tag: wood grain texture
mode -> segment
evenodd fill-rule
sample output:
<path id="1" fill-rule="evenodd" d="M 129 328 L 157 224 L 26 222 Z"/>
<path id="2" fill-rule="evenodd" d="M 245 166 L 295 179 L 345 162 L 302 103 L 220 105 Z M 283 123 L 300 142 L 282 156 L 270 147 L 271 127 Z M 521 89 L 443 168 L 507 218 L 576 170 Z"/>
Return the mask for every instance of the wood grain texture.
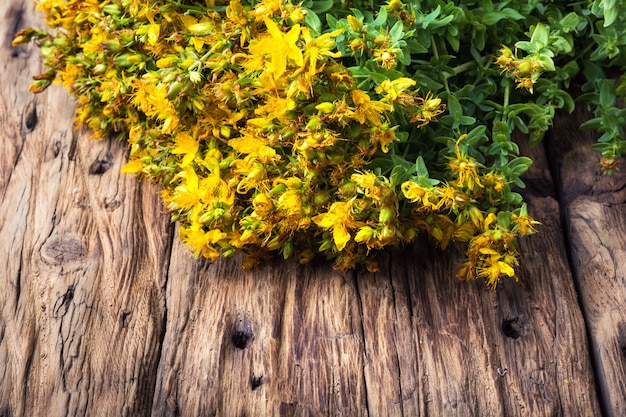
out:
<path id="1" fill-rule="evenodd" d="M 32 76 L 41 71 L 37 50 L 32 46 L 10 47 L 11 34 L 23 27 L 39 23 L 29 0 L 10 0 L 0 14 L 0 66 L 4 82 L 0 84 L 0 196 L 0 300 L 0 416 L 453 416 L 575 416 L 622 415 L 624 403 L 624 355 L 626 340 L 623 309 L 624 279 L 624 192 L 594 175 L 591 187 L 572 186 L 557 194 L 543 148 L 523 149 L 537 162 L 527 175 L 529 211 L 541 221 L 540 233 L 521 241 L 520 283 L 505 281 L 494 292 L 479 282 L 459 282 L 454 276 L 462 261 L 462 246 L 444 253 L 427 242 L 386 254 L 379 273 L 339 273 L 323 262 L 305 266 L 276 259 L 252 271 L 242 270 L 240 257 L 210 262 L 194 259 L 176 236 L 161 208 L 156 187 L 119 172 L 126 159 L 124 143 L 89 140 L 89 131 L 73 131 L 73 102 L 58 85 L 35 97 L 26 90 Z M 569 239 L 573 242 L 571 258 L 583 305 L 582 313 L 566 250 Z M 566 196 L 568 236 L 562 234 L 560 197 Z M 564 173 L 562 178 L 588 177 Z M 594 379 L 593 359 L 599 374 Z"/>
<path id="2" fill-rule="evenodd" d="M 626 173 L 622 164 L 622 169 L 612 176 L 602 175 L 597 166 L 598 157 L 590 151 L 589 146 L 594 143 L 593 135 L 588 132 L 582 132 L 572 128 L 575 124 L 568 123 L 566 118 L 557 127 L 562 133 L 553 139 L 554 151 L 558 162 L 563 204 L 567 222 L 567 234 L 571 244 L 571 255 L 573 272 L 578 286 L 591 342 L 591 355 L 594 361 L 603 411 L 606 416 L 626 416 L 626 216 Z M 590 115 L 581 113 L 574 116 L 580 121 Z"/>
<path id="3" fill-rule="evenodd" d="M 73 126 L 73 103 L 61 88 L 53 88 L 44 94 L 33 96 L 26 90 L 32 76 L 40 72 L 38 54 L 33 46 L 9 48 L 15 26 L 37 24 L 28 0 L 13 3 L 5 10 L 1 28 L 3 80 L 0 90 L 1 168 L 0 265 L 6 266 L 2 276 L 0 299 L 2 318 L 0 322 L 0 415 L 15 416 L 148 415 L 145 404 L 151 402 L 155 383 L 154 370 L 159 359 L 164 310 L 164 289 L 169 247 L 168 222 L 161 212 L 155 188 L 146 186 L 118 172 L 125 159 L 125 146 L 119 143 L 89 140 L 89 132 L 75 132 Z M 89 169 L 95 164 L 103 165 L 101 169 Z"/>

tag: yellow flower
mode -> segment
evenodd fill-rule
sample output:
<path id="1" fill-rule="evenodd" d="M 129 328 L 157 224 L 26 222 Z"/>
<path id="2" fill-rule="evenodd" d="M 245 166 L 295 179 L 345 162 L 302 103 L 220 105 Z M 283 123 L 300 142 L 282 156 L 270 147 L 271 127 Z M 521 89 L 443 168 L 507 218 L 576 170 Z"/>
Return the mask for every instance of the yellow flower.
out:
<path id="1" fill-rule="evenodd" d="M 452 158 L 448 163 L 450 168 L 457 176 L 456 184 L 460 187 L 468 188 L 468 190 L 473 191 L 476 185 L 477 186 L 483 189 L 478 172 L 478 162 L 473 158 L 460 151 L 459 146 L 460 142 L 467 137 L 467 134 L 462 134 L 456 142 L 455 147 L 456 158 Z"/>
<path id="2" fill-rule="evenodd" d="M 273 96 L 268 96 L 264 105 L 259 105 L 255 110 L 255 115 L 265 116 L 264 119 L 269 121 L 276 119 L 280 122 L 285 124 L 289 122 L 289 112 L 292 112 L 296 107 L 296 102 L 291 98 L 285 98 L 272 95 Z"/>
<path id="3" fill-rule="evenodd" d="M 278 0 L 263 0 L 257 4 L 254 9 L 252 13 L 254 16 L 259 17 L 267 18 L 267 16 L 272 16 L 276 14 L 281 10 L 283 5 L 282 1 Z"/>
<path id="4" fill-rule="evenodd" d="M 352 31 L 359 33 L 363 28 L 363 24 L 362 19 L 358 19 L 354 16 L 350 14 L 347 18 L 348 23 Z"/>
<path id="5" fill-rule="evenodd" d="M 521 215 L 512 214 L 512 219 L 516 224 L 513 229 L 518 231 L 520 235 L 527 235 L 531 234 L 536 233 L 535 225 L 540 224 L 539 222 L 535 220 L 527 214 L 519 214 Z"/>
<path id="6" fill-rule="evenodd" d="M 360 228 L 355 237 L 355 241 L 359 243 L 366 243 L 366 244 L 372 239 L 375 237 L 375 230 L 368 226 L 363 226 L 365 227 Z"/>
<path id="7" fill-rule="evenodd" d="M 351 175 L 350 180 L 356 184 L 360 192 L 369 198 L 377 202 L 381 202 L 385 198 L 392 194 L 392 190 L 390 188 L 388 183 L 380 181 L 376 175 L 372 172 L 366 172 L 368 173 L 360 174 L 356 173 Z"/>
<path id="8" fill-rule="evenodd" d="M 184 155 L 179 167 L 183 168 L 189 165 L 194 159 L 199 148 L 199 142 L 190 135 L 183 132 L 179 132 L 176 137 L 175 141 L 176 147 L 171 150 L 172 154 L 179 155 L 177 154 Z"/>
<path id="9" fill-rule="evenodd" d="M 243 154 L 254 154 L 258 153 L 262 146 L 266 146 L 266 142 L 254 136 L 245 134 L 240 137 L 228 140 L 228 145 L 232 147 L 236 151 Z"/>
<path id="10" fill-rule="evenodd" d="M 403 92 L 409 88 L 414 86 L 417 83 L 412 79 L 404 77 L 401 77 L 394 80 L 385 80 L 375 89 L 376 93 L 381 94 L 385 94 L 384 100 L 390 103 L 396 102 L 401 96 Z"/>
<path id="11" fill-rule="evenodd" d="M 397 65 L 396 58 L 396 52 L 392 49 L 386 49 L 382 50 L 374 50 L 374 61 L 386 69 L 389 70 Z"/>
<path id="12" fill-rule="evenodd" d="M 413 202 L 421 202 L 426 195 L 429 190 L 423 187 L 412 181 L 407 181 L 402 184 L 401 188 L 404 195 L 407 199 Z"/>
<path id="13" fill-rule="evenodd" d="M 179 231 L 182 241 L 186 244 L 193 250 L 196 257 L 202 252 L 203 256 L 209 259 L 214 260 L 219 257 L 219 253 L 212 245 L 223 239 L 227 239 L 227 234 L 218 230 L 212 230 L 208 232 L 203 231 L 199 224 L 194 222 L 190 226 L 186 227 L 182 226 Z"/>
<path id="14" fill-rule="evenodd" d="M 445 104 L 442 104 L 441 99 L 437 97 L 433 97 L 431 93 L 429 92 L 424 99 L 420 98 L 421 104 L 418 109 L 416 114 L 414 116 L 410 121 L 411 123 L 420 122 L 418 127 L 422 127 L 426 125 L 434 119 L 438 115 L 444 112 L 446 107 Z"/>
<path id="15" fill-rule="evenodd" d="M 392 144 L 396 137 L 395 132 L 396 126 L 389 128 L 388 123 L 383 124 L 371 130 L 371 136 L 372 142 L 379 144 L 383 152 L 386 153 L 389 151 L 389 145 Z"/>
<path id="16" fill-rule="evenodd" d="M 273 208 L 273 204 L 271 199 L 268 195 L 263 193 L 258 193 L 252 201 L 255 213 L 261 216 L 266 216 L 272 212 Z"/>
<path id="17" fill-rule="evenodd" d="M 481 248 L 480 253 L 484 256 L 484 260 L 482 266 L 478 268 L 478 276 L 486 279 L 488 285 L 495 288 L 500 279 L 500 276 L 505 275 L 509 277 L 513 277 L 517 280 L 514 268 L 509 264 L 513 262 L 516 266 L 517 264 L 516 258 L 512 256 L 504 256 L 493 249 L 489 248 Z"/>
<path id="18" fill-rule="evenodd" d="M 160 24 L 156 23 L 144 25 L 136 29 L 136 35 L 147 35 L 146 39 L 149 45 L 156 46 L 159 39 L 160 32 L 161 28 Z"/>
<path id="19" fill-rule="evenodd" d="M 319 227 L 332 230 L 333 240 L 338 250 L 342 251 L 351 238 L 348 228 L 358 227 L 361 224 L 353 219 L 352 211 L 353 201 L 343 202 L 338 201 L 332 204 L 327 213 L 320 214 L 311 218 Z"/>
<path id="20" fill-rule="evenodd" d="M 172 132 L 179 122 L 179 118 L 175 107 L 167 98 L 167 87 L 163 84 L 157 86 L 136 80 L 131 84 L 136 90 L 131 101 L 131 103 L 144 113 L 148 117 L 154 117 L 163 121 L 162 130 L 165 134 Z"/>
<path id="21" fill-rule="evenodd" d="M 199 21 L 193 17 L 185 14 L 179 16 L 186 30 L 192 34 L 190 41 L 197 52 L 201 51 L 204 45 L 211 42 L 210 37 L 206 36 L 214 30 L 214 25 L 208 18 L 204 17 Z"/>
<path id="22" fill-rule="evenodd" d="M 199 181 L 198 176 L 193 168 L 187 165 L 181 172 L 180 171 L 172 181 L 173 182 L 181 178 L 181 183 L 176 187 L 171 195 L 166 198 L 164 193 L 164 200 L 171 203 L 170 208 L 175 209 L 181 208 L 184 209 L 191 209 L 200 202 Z"/>
<path id="23" fill-rule="evenodd" d="M 402 184 L 401 188 L 404 195 L 408 200 L 414 203 L 420 203 L 425 207 L 434 210 L 438 210 L 444 203 L 440 197 L 441 191 L 437 188 L 425 188 L 412 181 L 407 181 Z"/>
<path id="24" fill-rule="evenodd" d="M 503 45 L 499 52 L 497 59 L 495 60 L 495 64 L 500 66 L 503 70 L 508 71 L 512 70 L 514 66 L 514 62 L 516 58 L 511 49 Z"/>
<path id="25" fill-rule="evenodd" d="M 364 125 L 367 120 L 372 125 L 378 126 L 382 124 L 383 114 L 385 112 L 391 111 L 392 109 L 391 105 L 378 101 L 372 101 L 369 95 L 363 91 L 357 89 L 350 92 L 351 98 L 355 106 L 355 110 L 351 114 L 352 117 L 360 123 Z"/>
<path id="26" fill-rule="evenodd" d="M 318 60 L 324 59 L 325 56 L 335 58 L 341 57 L 341 52 L 331 52 L 331 49 L 335 47 L 335 42 L 333 38 L 340 34 L 343 30 L 339 29 L 329 33 L 324 34 L 314 39 L 311 35 L 309 29 L 306 27 L 302 27 L 302 36 L 305 43 L 304 48 L 304 60 L 309 63 L 308 74 L 313 75 L 318 72 L 317 65 Z"/>
<path id="27" fill-rule="evenodd" d="M 71 91 L 73 90 L 76 84 L 76 80 L 82 75 L 84 74 L 84 68 L 76 64 L 68 63 L 62 70 L 58 71 L 59 78 L 55 78 L 54 82 L 57 83 L 61 82 L 64 87 Z"/>
<path id="28" fill-rule="evenodd" d="M 139 159 L 133 159 L 126 164 L 121 168 L 121 172 L 124 173 L 131 173 L 136 174 L 141 172 L 144 167 L 144 166 L 143 162 Z"/>
<path id="29" fill-rule="evenodd" d="M 269 56 L 270 60 L 268 64 L 268 68 L 274 79 L 279 78 L 286 70 L 289 59 L 298 67 L 302 67 L 304 61 L 302 52 L 296 44 L 300 35 L 300 24 L 294 25 L 287 33 L 283 33 L 274 21 L 264 16 L 264 21 L 268 30 L 269 36 L 255 42 L 251 42 L 249 49 L 253 54 L 264 56 Z"/>

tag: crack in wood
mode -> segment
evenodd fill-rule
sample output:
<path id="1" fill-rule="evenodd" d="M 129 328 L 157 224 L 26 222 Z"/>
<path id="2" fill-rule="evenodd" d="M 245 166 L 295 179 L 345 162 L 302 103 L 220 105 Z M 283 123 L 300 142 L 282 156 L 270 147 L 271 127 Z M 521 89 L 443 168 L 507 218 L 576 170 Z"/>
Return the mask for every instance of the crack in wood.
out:
<path id="1" fill-rule="evenodd" d="M 65 293 L 58 297 L 53 308 L 53 318 L 57 319 L 62 318 L 66 315 L 69 309 L 70 304 L 74 298 L 76 284 L 71 284 L 67 289 Z M 65 306 L 63 313 L 59 316 L 59 311 Z"/>
<path id="2" fill-rule="evenodd" d="M 14 36 L 22 27 L 23 19 L 25 11 L 22 5 L 11 4 L 6 14 L 6 18 L 9 23 L 10 28 L 7 32 L 4 42 L 5 43 L 4 48 L 10 50 L 10 57 L 15 58 L 19 57 L 21 50 L 25 49 L 25 46 L 21 45 L 17 47 L 13 47 L 12 43 Z"/>

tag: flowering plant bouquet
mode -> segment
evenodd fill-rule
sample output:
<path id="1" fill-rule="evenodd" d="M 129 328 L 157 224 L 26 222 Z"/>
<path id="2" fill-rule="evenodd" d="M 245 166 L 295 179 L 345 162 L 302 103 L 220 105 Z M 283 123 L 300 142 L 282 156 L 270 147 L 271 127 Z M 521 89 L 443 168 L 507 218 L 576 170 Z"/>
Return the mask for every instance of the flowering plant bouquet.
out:
<path id="1" fill-rule="evenodd" d="M 377 250 L 428 236 L 445 249 L 452 240 L 466 244 L 466 261 L 457 275 L 465 279 L 481 278 L 494 287 L 503 276 L 516 277 L 516 238 L 534 232 L 535 223 L 516 188 L 525 186 L 520 178 L 533 161 L 521 155 L 510 134 L 518 129 L 534 144 L 549 130 L 556 109 L 573 110 L 576 104 L 566 89 L 575 83 L 583 93 L 578 99 L 592 109 L 595 117 L 583 125 L 602 133 L 595 148 L 607 173 L 616 168 L 624 148 L 625 111 L 615 105 L 626 89 L 626 78 L 608 78 L 604 73 L 611 68 L 623 69 L 626 40 L 626 5 L 618 0 L 595 0 L 586 2 L 493 0 L 388 0 L 303 0 L 220 1 L 166 0 L 37 0 L 37 8 L 45 13 L 48 30 L 26 29 L 17 33 L 14 44 L 36 40 L 48 70 L 35 78 L 30 90 L 38 93 L 57 81 L 77 97 L 76 123 L 89 126 L 96 137 L 118 136 L 129 142 L 130 160 L 122 170 L 151 179 L 162 185 L 162 199 L 173 221 L 180 222 L 179 236 L 196 253 L 211 259 L 243 251 L 247 268 L 274 252 L 309 263 L 318 253 L 332 259 L 340 270 L 362 265 L 374 271 Z"/>

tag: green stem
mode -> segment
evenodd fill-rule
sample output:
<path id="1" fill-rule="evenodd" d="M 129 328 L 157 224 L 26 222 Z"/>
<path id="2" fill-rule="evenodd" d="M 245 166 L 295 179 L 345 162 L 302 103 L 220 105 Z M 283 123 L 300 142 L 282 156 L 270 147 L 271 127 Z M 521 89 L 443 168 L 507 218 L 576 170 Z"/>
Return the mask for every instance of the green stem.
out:
<path id="1" fill-rule="evenodd" d="M 431 43 L 433 51 L 433 54 L 437 62 L 437 66 L 439 63 L 439 54 L 435 39 L 433 35 L 431 35 Z M 450 95 L 450 91 L 447 79 L 448 79 L 447 73 L 443 72 L 443 76 L 444 75 L 442 80 L 444 85 L 445 91 Z"/>
<path id="2" fill-rule="evenodd" d="M 506 114 L 508 113 L 509 100 L 510 94 L 510 89 L 511 83 L 507 82 L 504 90 L 503 109 L 503 113 Z"/>
<path id="3" fill-rule="evenodd" d="M 458 75 L 470 69 L 476 65 L 473 61 L 470 61 L 463 64 L 461 64 L 453 68 L 452 67 L 452 72 L 445 72 L 444 74 L 446 79 L 450 78 L 450 77 Z"/>

